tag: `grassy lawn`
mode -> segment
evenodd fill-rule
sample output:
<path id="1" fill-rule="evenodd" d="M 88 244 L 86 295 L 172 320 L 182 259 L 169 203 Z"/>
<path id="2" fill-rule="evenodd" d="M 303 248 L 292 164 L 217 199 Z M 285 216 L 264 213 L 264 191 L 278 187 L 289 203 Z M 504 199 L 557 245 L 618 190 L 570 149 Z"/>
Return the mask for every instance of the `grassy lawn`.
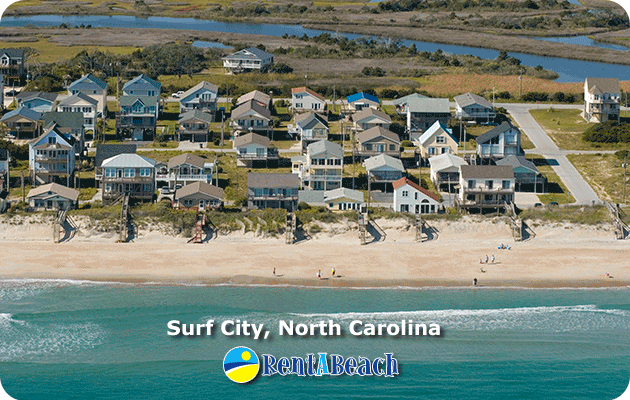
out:
<path id="1" fill-rule="evenodd" d="M 612 154 L 593 154 L 575 155 L 566 156 L 578 170 L 584 178 L 593 188 L 600 198 L 618 203 L 623 203 L 623 174 L 622 161 Z M 630 186 L 626 185 L 626 191 L 630 195 Z M 627 170 L 628 174 L 627 177 L 630 177 L 630 170 Z M 630 196 L 626 196 L 627 201 Z"/>
<path id="2" fill-rule="evenodd" d="M 54 63 L 62 59 L 70 59 L 83 50 L 91 51 L 97 49 L 103 52 L 110 52 L 115 54 L 124 55 L 130 54 L 138 48 L 127 46 L 62 46 L 50 41 L 46 38 L 39 38 L 38 42 L 10 42 L 0 41 L 0 48 L 21 48 L 28 47 L 34 49 L 37 53 L 37 55 L 29 58 L 29 62 L 37 61 L 45 63 Z M 20 2 L 15 4 L 22 4 L 22 0 Z"/>
<path id="3" fill-rule="evenodd" d="M 573 206 L 567 207 L 535 208 L 523 210 L 519 216 L 524 219 L 529 219 L 560 222 L 565 222 L 575 224 L 580 224 L 597 225 L 603 223 L 610 224 L 610 218 L 609 214 L 605 207 L 601 206 L 595 207 Z"/>
<path id="4" fill-rule="evenodd" d="M 176 142 L 171 141 L 167 142 L 153 142 L 147 145 L 146 147 L 151 148 L 167 148 L 174 149 L 178 147 L 180 143 Z"/>
<path id="5" fill-rule="evenodd" d="M 79 188 L 81 189 L 77 189 L 80 191 L 79 200 L 89 200 L 93 198 L 97 191 L 97 189 L 95 188 Z"/>
<path id="6" fill-rule="evenodd" d="M 295 145 L 301 143 L 298 141 L 284 140 L 280 140 L 278 141 L 271 141 L 270 145 L 279 149 L 289 149 Z"/>
<path id="7" fill-rule="evenodd" d="M 547 183 L 546 188 L 547 194 L 539 194 L 538 196 L 541 202 L 548 205 L 551 202 L 556 202 L 560 204 L 570 204 L 575 202 L 575 198 L 570 194 L 567 189 L 553 169 L 543 157 L 538 155 L 528 155 L 527 158 L 533 162 L 541 173 L 547 178 Z"/>
<path id="8" fill-rule="evenodd" d="M 593 125 L 586 122 L 580 115 L 580 110 L 572 109 L 561 109 L 563 110 L 545 108 L 545 109 L 530 110 L 531 114 L 557 145 L 561 148 L 569 150 L 600 150 L 598 149 L 615 150 L 626 149 L 630 148 L 630 144 L 619 144 L 595 143 L 585 142 L 582 138 L 582 134 L 588 127 Z"/>

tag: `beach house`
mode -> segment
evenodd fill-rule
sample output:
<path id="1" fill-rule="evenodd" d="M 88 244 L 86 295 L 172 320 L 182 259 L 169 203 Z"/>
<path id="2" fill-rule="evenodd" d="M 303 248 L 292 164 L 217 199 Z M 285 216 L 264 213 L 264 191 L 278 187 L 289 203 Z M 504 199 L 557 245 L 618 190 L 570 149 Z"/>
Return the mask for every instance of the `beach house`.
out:
<path id="1" fill-rule="evenodd" d="M 364 201 L 364 194 L 360 191 L 342 187 L 337 189 L 326 191 L 324 193 L 324 197 L 323 201 L 327 208 L 333 211 L 345 211 L 352 210 L 359 211 Z"/>
<path id="2" fill-rule="evenodd" d="M 410 133 L 421 131 L 423 132 L 433 125 L 437 121 L 446 126 L 451 117 L 449 99 L 443 98 L 412 98 L 408 100 L 406 110 L 407 124 L 407 128 Z"/>
<path id="3" fill-rule="evenodd" d="M 222 58 L 223 62 L 223 66 L 228 73 L 235 73 L 246 72 L 263 69 L 270 65 L 274 62 L 274 55 L 263 50 L 253 47 L 248 47 L 250 48 L 243 49 Z"/>
<path id="4" fill-rule="evenodd" d="M 57 126 L 57 131 L 65 135 L 66 137 L 71 136 L 74 138 L 74 150 L 76 156 L 81 156 L 85 148 L 85 132 L 83 124 L 83 114 L 80 112 L 49 112 L 43 114 L 43 124 L 44 130 L 47 130 L 54 126 Z"/>
<path id="5" fill-rule="evenodd" d="M 10 165 L 11 160 L 10 153 L 7 149 L 0 148 L 0 194 L 4 190 L 9 191 Z"/>
<path id="6" fill-rule="evenodd" d="M 584 107 L 582 115 L 586 121 L 596 123 L 604 122 L 609 120 L 619 122 L 620 117 L 621 90 L 618 78 L 586 78 L 584 86 Z"/>
<path id="7" fill-rule="evenodd" d="M 496 117 L 496 113 L 492 104 L 484 98 L 478 95 L 471 93 L 467 93 L 453 97 L 455 98 L 456 108 L 455 117 L 459 119 L 482 121 L 490 122 Z"/>
<path id="8" fill-rule="evenodd" d="M 89 73 L 70 84 L 68 88 L 68 95 L 72 96 L 81 93 L 97 101 L 96 109 L 98 117 L 102 117 L 106 115 L 107 105 L 107 83 L 91 74 Z"/>
<path id="9" fill-rule="evenodd" d="M 80 192 L 74 189 L 55 183 L 50 183 L 31 189 L 28 193 L 26 199 L 30 207 L 36 211 L 47 210 L 67 210 L 76 208 Z"/>
<path id="10" fill-rule="evenodd" d="M 254 162 L 266 162 L 279 159 L 279 154 L 277 149 L 270 146 L 270 141 L 267 137 L 259 135 L 255 133 L 248 133 L 235 138 L 233 142 L 233 147 L 237 153 L 237 166 L 252 166 Z"/>
<path id="11" fill-rule="evenodd" d="M 58 102 L 56 109 L 57 112 L 68 113 L 74 112 L 72 113 L 80 112 L 83 116 L 83 125 L 85 129 L 94 131 L 98 114 L 98 101 L 95 99 L 83 93 L 80 92 L 76 94 L 68 97 Z"/>
<path id="12" fill-rule="evenodd" d="M 482 163 L 488 160 L 496 160 L 511 155 L 522 155 L 523 151 L 521 147 L 521 134 L 520 130 L 512 125 L 508 122 L 503 122 L 502 124 L 477 137 L 477 156 L 481 159 Z"/>
<path id="13" fill-rule="evenodd" d="M 303 87 L 292 88 L 291 108 L 292 112 L 313 111 L 322 111 L 326 110 L 326 101 L 324 97 L 309 88 Z"/>
<path id="14" fill-rule="evenodd" d="M 25 76 L 25 60 L 26 58 L 24 49 L 8 48 L 0 49 L 0 75 L 2 75 L 5 83 L 9 85 L 20 86 L 22 81 Z"/>
<path id="15" fill-rule="evenodd" d="M 265 108 L 270 109 L 271 107 L 271 96 L 258 90 L 254 90 L 243 95 L 238 98 L 234 108 L 236 108 L 244 104 L 252 101 Z"/>
<path id="16" fill-rule="evenodd" d="M 344 150 L 340 145 L 326 140 L 319 140 L 307 146 L 306 156 L 297 156 L 292 158 L 292 172 L 298 174 L 302 182 L 302 187 L 306 189 L 319 190 L 333 190 L 341 187 L 342 183 Z"/>
<path id="17" fill-rule="evenodd" d="M 453 131 L 439 121 L 435 121 L 433 125 L 426 130 L 415 140 L 418 144 L 421 157 L 425 159 L 438 155 L 447 153 L 456 154 L 458 150 L 458 140 L 453 136 L 452 132 Z"/>
<path id="18" fill-rule="evenodd" d="M 399 179 L 403 176 L 405 170 L 401 160 L 390 156 L 386 154 L 380 154 L 366 159 L 364 162 L 368 179 L 370 182 L 379 183 L 384 183 L 393 182 Z"/>
<path id="19" fill-rule="evenodd" d="M 257 132 L 267 134 L 273 129 L 273 124 L 270 110 L 252 99 L 250 101 L 243 103 L 231 112 L 230 124 L 235 135 L 238 133 L 249 132 Z"/>
<path id="20" fill-rule="evenodd" d="M 391 117 L 387 114 L 379 110 L 374 109 L 368 107 L 356 113 L 352 116 L 353 124 L 355 131 L 360 132 L 375 127 L 381 127 L 385 129 L 389 129 L 391 122 Z"/>
<path id="21" fill-rule="evenodd" d="M 24 107 L 40 113 L 49 112 L 55 110 L 56 103 L 58 95 L 56 93 L 36 92 L 21 92 L 15 97 L 17 108 Z"/>
<path id="22" fill-rule="evenodd" d="M 400 140 L 398 135 L 382 127 L 374 127 L 359 133 L 356 137 L 357 142 L 356 147 L 356 152 L 361 158 L 365 158 L 381 154 L 386 154 L 393 157 L 400 158 Z"/>
<path id="23" fill-rule="evenodd" d="M 429 158 L 430 168 L 430 177 L 435 186 L 439 190 L 443 190 L 450 193 L 453 193 L 460 180 L 460 166 L 469 164 L 462 158 L 449 153 L 439 155 Z"/>
<path id="24" fill-rule="evenodd" d="M 37 185 L 54 182 L 62 182 L 69 186 L 72 181 L 75 168 L 75 162 L 74 139 L 59 132 L 57 127 L 54 125 L 37 138 L 29 142 L 29 168 L 32 181 Z"/>
<path id="25" fill-rule="evenodd" d="M 153 140 L 156 132 L 156 126 L 159 110 L 159 97 L 155 96 L 135 95 L 123 95 L 120 99 L 120 112 L 116 112 L 116 121 L 115 123 L 117 136 L 121 138 L 130 138 L 134 140 Z"/>
<path id="26" fill-rule="evenodd" d="M 428 214 L 437 213 L 441 207 L 441 203 L 438 196 L 421 187 L 407 178 L 402 177 L 393 183 L 394 193 L 393 202 L 394 210 L 400 212 L 416 214 Z"/>
<path id="27" fill-rule="evenodd" d="M 210 122 L 214 122 L 214 119 L 217 107 L 218 86 L 214 84 L 205 81 L 204 80 L 190 89 L 180 96 L 180 114 L 196 110 L 202 111 L 206 113 L 210 116 L 211 120 Z"/>
<path id="28" fill-rule="evenodd" d="M 7 127 L 9 136 L 18 140 L 27 139 L 32 139 L 38 137 L 41 133 L 41 124 L 37 121 L 41 121 L 42 114 L 40 113 L 24 107 L 21 107 L 14 110 L 7 112 L 0 120 Z"/>
<path id="29" fill-rule="evenodd" d="M 101 165 L 103 172 L 100 178 L 100 185 L 103 189 L 103 203 L 110 203 L 116 200 L 125 194 L 128 194 L 130 199 L 138 201 L 152 201 L 155 191 L 155 160 L 135 154 L 120 154 L 104 160 Z"/>
<path id="30" fill-rule="evenodd" d="M 96 149 L 96 153 L 94 162 L 95 170 L 95 178 L 97 186 L 98 186 L 102 179 L 102 164 L 104 160 L 108 159 L 120 154 L 136 154 L 136 144 L 128 143 L 124 144 L 99 144 Z"/>
<path id="31" fill-rule="evenodd" d="M 533 191 L 535 192 L 544 190 L 545 178 L 539 171 L 533 162 L 525 158 L 525 156 L 520 156 L 510 155 L 496 162 L 496 165 L 510 166 L 513 170 L 515 182 L 515 191 Z"/>
<path id="32" fill-rule="evenodd" d="M 290 173 L 248 173 L 248 209 L 282 208 L 292 212 L 297 210 L 298 200 L 298 192 L 300 185 L 300 180 L 297 175 Z"/>
<path id="33" fill-rule="evenodd" d="M 360 92 L 346 97 L 348 111 L 352 113 L 360 111 L 366 108 L 371 108 L 376 109 L 379 107 L 380 103 L 379 99 L 375 96 L 364 92 Z"/>
<path id="34" fill-rule="evenodd" d="M 515 181 L 512 167 L 503 165 L 502 166 L 492 165 L 460 165 L 460 171 L 459 194 L 457 200 L 458 207 L 468 210 L 477 210 L 481 211 L 505 209 L 506 205 L 514 202 Z"/>
<path id="35" fill-rule="evenodd" d="M 178 141 L 207 142 L 213 140 L 209 136 L 209 124 L 213 122 L 213 118 L 211 114 L 201 110 L 195 109 L 179 114 L 177 135 Z"/>
<path id="36" fill-rule="evenodd" d="M 158 101 L 155 105 L 156 109 L 159 108 L 159 99 L 161 94 L 161 83 L 143 74 L 140 75 L 125 83 L 122 88 L 123 96 L 144 96 L 154 98 Z"/>
<path id="37" fill-rule="evenodd" d="M 213 175 L 215 164 L 206 160 L 206 159 L 196 155 L 188 153 L 184 153 L 173 157 L 166 163 L 161 162 L 155 164 L 156 172 L 156 181 L 159 187 L 162 184 L 172 189 L 179 185 L 187 185 L 196 182 L 212 183 Z"/>
<path id="38" fill-rule="evenodd" d="M 179 189 L 175 192 L 173 206 L 179 209 L 198 209 L 203 210 L 209 208 L 217 209 L 223 205 L 224 193 L 223 189 L 205 182 L 198 181 L 186 185 Z"/>
<path id="39" fill-rule="evenodd" d="M 326 117 L 312 111 L 310 111 L 305 113 L 295 114 L 294 119 L 295 125 L 288 125 L 288 132 L 294 135 L 298 135 L 300 137 L 302 152 L 304 153 L 308 145 L 316 141 L 328 139 L 329 129 L 328 121 Z"/>
<path id="40" fill-rule="evenodd" d="M 393 104 L 395 107 L 397 114 L 406 116 L 409 102 L 418 99 L 424 99 L 428 97 L 418 93 L 414 93 L 409 95 L 393 100 Z"/>

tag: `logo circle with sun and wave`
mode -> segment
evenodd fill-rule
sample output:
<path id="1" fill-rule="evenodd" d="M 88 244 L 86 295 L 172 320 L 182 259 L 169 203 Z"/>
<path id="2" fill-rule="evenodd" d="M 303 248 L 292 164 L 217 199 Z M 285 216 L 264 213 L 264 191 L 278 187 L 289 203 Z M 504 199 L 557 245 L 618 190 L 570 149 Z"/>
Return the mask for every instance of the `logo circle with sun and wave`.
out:
<path id="1" fill-rule="evenodd" d="M 225 356 L 223 362 L 224 371 L 227 377 L 234 382 L 239 383 L 246 383 L 251 381 L 258 375 L 259 369 L 259 360 L 255 352 L 246 347 L 241 346 L 231 349 Z"/>

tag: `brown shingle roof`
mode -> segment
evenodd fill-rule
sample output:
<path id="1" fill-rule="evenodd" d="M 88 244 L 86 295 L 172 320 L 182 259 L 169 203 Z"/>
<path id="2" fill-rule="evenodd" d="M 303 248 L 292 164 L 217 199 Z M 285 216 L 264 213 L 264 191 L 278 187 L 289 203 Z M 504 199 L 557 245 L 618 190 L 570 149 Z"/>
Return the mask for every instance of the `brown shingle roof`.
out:
<path id="1" fill-rule="evenodd" d="M 205 159 L 199 156 L 188 153 L 183 153 L 185 154 L 178 155 L 171 158 L 168 162 L 168 168 L 172 168 L 178 165 L 185 163 L 195 166 L 199 168 L 203 168 L 206 161 Z"/>
<path id="2" fill-rule="evenodd" d="M 296 88 L 292 88 L 292 94 L 299 93 L 303 93 L 305 92 L 319 99 L 320 100 L 325 102 L 325 98 L 321 95 L 306 87 L 300 87 Z"/>
<path id="3" fill-rule="evenodd" d="M 355 122 L 371 116 L 375 116 L 384 120 L 391 123 L 391 117 L 387 114 L 379 110 L 376 110 L 372 108 L 364 108 L 363 110 L 355 114 L 352 118 Z"/>
<path id="4" fill-rule="evenodd" d="M 50 183 L 35 188 L 29 191 L 27 198 L 29 198 L 48 192 L 52 192 L 69 199 L 73 201 L 77 201 L 80 193 L 81 192 L 56 183 Z"/>
<path id="5" fill-rule="evenodd" d="M 465 179 L 514 179 L 513 168 L 510 166 L 476 165 L 462 165 L 460 168 L 462 178 Z"/>
<path id="6" fill-rule="evenodd" d="M 175 200 L 181 199 L 181 198 L 198 193 L 202 193 L 207 195 L 218 199 L 223 200 L 224 193 L 223 189 L 205 182 L 194 182 L 183 187 L 177 190 L 175 194 Z"/>
<path id="7" fill-rule="evenodd" d="M 271 119 L 271 112 L 266 107 L 262 106 L 253 100 L 251 100 L 243 104 L 232 110 L 231 115 L 231 119 L 233 120 L 237 118 L 251 110 L 252 110 L 269 120 Z"/>
<path id="8" fill-rule="evenodd" d="M 596 93 L 598 89 L 600 93 L 619 93 L 621 92 L 618 78 L 587 78 L 586 81 L 587 86 L 590 93 Z"/>
<path id="9" fill-rule="evenodd" d="M 236 148 L 254 143 L 265 147 L 269 147 L 271 141 L 266 137 L 262 136 L 252 132 L 235 138 L 233 143 L 235 148 Z"/>
<path id="10" fill-rule="evenodd" d="M 403 177 L 392 183 L 394 189 L 397 189 L 402 186 L 406 184 L 417 190 L 436 201 L 439 201 L 439 198 L 434 194 L 414 183 L 408 179 L 404 177 Z"/>
<path id="11" fill-rule="evenodd" d="M 357 137 L 360 143 L 363 143 L 378 137 L 381 136 L 393 141 L 398 144 L 401 142 L 397 134 L 379 126 L 378 127 L 374 127 L 364 131 L 358 134 Z"/>

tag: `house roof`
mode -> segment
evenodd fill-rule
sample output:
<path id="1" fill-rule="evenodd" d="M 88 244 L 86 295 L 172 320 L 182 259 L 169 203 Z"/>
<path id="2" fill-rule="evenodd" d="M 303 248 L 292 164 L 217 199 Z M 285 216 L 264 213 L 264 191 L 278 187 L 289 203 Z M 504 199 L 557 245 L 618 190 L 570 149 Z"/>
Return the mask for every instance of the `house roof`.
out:
<path id="1" fill-rule="evenodd" d="M 377 126 L 364 131 L 358 134 L 357 137 L 358 141 L 361 143 L 371 140 L 378 137 L 384 137 L 399 144 L 400 140 L 397 134 L 379 126 Z"/>
<path id="2" fill-rule="evenodd" d="M 299 188 L 300 182 L 298 175 L 291 173 L 248 173 L 248 188 Z"/>
<path id="3" fill-rule="evenodd" d="M 364 92 L 360 92 L 349 96 L 348 95 L 346 99 L 348 103 L 352 103 L 359 100 L 364 99 L 365 99 L 378 104 L 380 103 L 379 99 L 375 96 Z"/>
<path id="4" fill-rule="evenodd" d="M 180 99 L 184 99 L 193 94 L 199 90 L 203 88 L 215 93 L 219 92 L 218 91 L 218 86 L 214 84 L 204 81 L 202 81 L 185 92 L 184 93 L 184 94 L 180 96 Z"/>
<path id="5" fill-rule="evenodd" d="M 324 192 L 324 201 L 326 202 L 337 199 L 342 198 L 347 198 L 354 201 L 363 203 L 364 199 L 364 194 L 360 191 L 342 187 L 340 188 Z"/>
<path id="6" fill-rule="evenodd" d="M 372 108 L 366 108 L 353 115 L 352 119 L 356 122 L 360 121 L 366 118 L 372 117 L 376 117 L 388 122 L 391 123 L 391 117 L 387 114 L 379 110 L 376 110 Z"/>
<path id="7" fill-rule="evenodd" d="M 243 115 L 252 110 L 268 120 L 272 119 L 271 118 L 271 113 L 269 109 L 261 105 L 253 100 L 251 100 L 242 104 L 232 111 L 231 115 L 231 119 L 235 119 Z"/>
<path id="8" fill-rule="evenodd" d="M 522 156 L 509 155 L 502 159 L 496 162 L 497 165 L 506 166 L 511 166 L 513 169 L 521 167 L 527 169 L 528 169 L 537 174 L 540 173 L 534 163 Z"/>
<path id="9" fill-rule="evenodd" d="M 7 149 L 1 148 L 0 149 L 0 161 L 4 161 L 8 160 L 9 156 L 9 152 Z"/>
<path id="10" fill-rule="evenodd" d="M 442 171 L 449 168 L 453 167 L 457 167 L 459 170 L 459 166 L 464 165 L 468 165 L 466 161 L 462 158 L 449 153 L 445 153 L 440 155 L 431 157 L 429 159 L 431 170 L 436 171 Z"/>
<path id="11" fill-rule="evenodd" d="M 245 146 L 251 144 L 258 144 L 264 147 L 269 147 L 271 141 L 266 137 L 252 132 L 236 137 L 233 142 L 234 147 L 240 147 Z"/>
<path id="12" fill-rule="evenodd" d="M 79 92 L 76 94 L 68 97 L 64 99 L 59 102 L 59 105 L 66 105 L 73 104 L 79 100 L 79 99 L 87 102 L 93 105 L 97 105 L 98 101 L 95 99 L 81 92 Z"/>
<path id="13" fill-rule="evenodd" d="M 334 156 L 339 158 L 343 158 L 344 153 L 343 149 L 339 144 L 325 140 L 320 140 L 307 145 L 307 154 L 311 156 L 318 155 L 318 154 L 327 153 L 328 156 Z"/>
<path id="14" fill-rule="evenodd" d="M 71 83 L 69 86 L 69 90 L 94 90 L 94 85 L 102 90 L 107 89 L 107 83 L 100 79 L 89 73 L 88 74 Z"/>
<path id="15" fill-rule="evenodd" d="M 300 87 L 296 88 L 292 88 L 292 94 L 301 93 L 307 93 L 311 95 L 324 102 L 326 101 L 324 97 L 321 95 L 310 89 L 306 87 Z"/>
<path id="16" fill-rule="evenodd" d="M 66 135 L 60 132 L 59 126 L 57 124 L 53 124 L 46 128 L 41 135 L 29 141 L 29 146 L 39 146 L 35 148 L 43 148 L 37 144 L 45 138 L 49 134 L 52 132 L 56 134 L 66 145 L 71 146 L 77 141 L 72 135 Z M 47 144 L 49 143 L 44 143 Z"/>
<path id="17" fill-rule="evenodd" d="M 179 114 L 178 124 L 192 119 L 197 119 L 208 123 L 212 123 L 212 116 L 208 113 L 201 110 L 196 109 L 192 110 Z"/>
<path id="18" fill-rule="evenodd" d="M 121 106 L 132 106 L 138 99 L 146 106 L 155 105 L 159 103 L 159 96 L 150 96 L 128 95 L 121 95 L 119 101 Z"/>
<path id="19" fill-rule="evenodd" d="M 404 172 L 404 168 L 401 160 L 390 156 L 385 154 L 382 154 L 368 158 L 364 162 L 366 170 L 368 171 L 385 166 L 387 166 L 398 171 Z"/>
<path id="20" fill-rule="evenodd" d="M 317 113 L 313 111 L 309 111 L 304 113 L 299 113 L 294 116 L 294 121 L 297 123 L 309 119 L 316 118 L 325 123 L 328 124 L 328 120 L 326 116 Z"/>
<path id="21" fill-rule="evenodd" d="M 513 170 L 511 166 L 487 165 L 462 165 L 460 168 L 461 178 L 465 180 L 468 179 L 514 179 Z"/>
<path id="22" fill-rule="evenodd" d="M 195 166 L 199 168 L 203 168 L 207 160 L 199 156 L 188 153 L 184 153 L 173 157 L 169 159 L 168 164 L 168 168 L 172 168 L 179 165 L 183 164 L 187 164 Z"/>
<path id="23" fill-rule="evenodd" d="M 501 125 L 497 126 L 481 135 L 477 137 L 476 142 L 479 144 L 485 143 L 504 132 L 505 132 L 513 128 L 517 130 L 519 128 L 514 127 L 508 122 L 503 122 Z"/>
<path id="24" fill-rule="evenodd" d="M 224 196 L 224 191 L 223 189 L 205 182 L 198 181 L 187 185 L 177 190 L 174 197 L 176 200 L 185 197 L 198 193 L 202 193 L 215 198 L 222 200 Z"/>
<path id="25" fill-rule="evenodd" d="M 49 102 L 53 102 L 58 98 L 58 94 L 54 93 L 40 92 L 20 92 L 16 97 L 17 100 L 23 102 L 39 98 L 45 100 Z"/>
<path id="26" fill-rule="evenodd" d="M 63 150 L 69 150 L 73 147 L 59 143 L 44 143 L 33 147 L 33 149 L 40 150 L 46 149 Z"/>
<path id="27" fill-rule="evenodd" d="M 142 74 L 138 76 L 129 81 L 124 84 L 123 89 L 124 90 L 130 86 L 137 83 L 145 83 L 150 85 L 154 87 L 159 90 L 161 89 L 161 83 L 143 74 Z"/>
<path id="28" fill-rule="evenodd" d="M 407 178 L 403 177 L 392 183 L 394 189 L 397 189 L 405 185 L 408 185 L 427 196 L 436 201 L 440 201 L 439 200 L 438 196 L 434 194 L 414 183 Z"/>
<path id="29" fill-rule="evenodd" d="M 272 54 L 262 50 L 255 47 L 250 47 L 236 52 L 229 55 L 222 59 L 245 59 L 250 60 L 254 59 L 262 60 L 267 59 L 274 56 Z"/>
<path id="30" fill-rule="evenodd" d="M 115 168 L 151 168 L 155 166 L 156 162 L 155 160 L 135 154 L 120 154 L 104 160 L 102 163 L 102 167 Z"/>
<path id="31" fill-rule="evenodd" d="M 409 112 L 418 113 L 450 113 L 449 99 L 443 98 L 416 98 L 408 100 L 408 108 Z"/>
<path id="32" fill-rule="evenodd" d="M 13 58 L 20 57 L 24 57 L 24 49 L 8 48 L 4 48 L 6 49 L 0 49 L 0 55 L 5 54 L 10 57 Z"/>
<path id="33" fill-rule="evenodd" d="M 493 108 L 490 102 L 484 98 L 478 95 L 468 92 L 469 93 L 462 94 L 454 97 L 455 102 L 462 108 L 470 105 L 477 104 L 483 106 L 487 108 Z"/>
<path id="34" fill-rule="evenodd" d="M 407 104 L 410 100 L 415 99 L 421 99 L 426 98 L 428 97 L 418 93 L 414 93 L 409 95 L 393 100 L 393 104 L 396 105 Z"/>
<path id="35" fill-rule="evenodd" d="M 264 93 L 257 90 L 254 90 L 243 95 L 238 98 L 236 105 L 240 105 L 251 100 L 254 100 L 266 106 L 270 103 L 271 99 L 269 95 Z"/>
<path id="36" fill-rule="evenodd" d="M 77 202 L 80 192 L 74 189 L 55 183 L 50 183 L 31 189 L 28 194 L 26 198 L 30 198 L 44 193 L 51 192 L 71 200 Z"/>
<path id="37" fill-rule="evenodd" d="M 595 94 L 606 93 L 619 93 L 621 92 L 618 78 L 586 78 L 586 85 L 588 89 L 589 93 Z"/>
<path id="38" fill-rule="evenodd" d="M 44 127 L 45 129 L 49 128 L 53 124 L 57 124 L 61 128 L 72 128 L 81 129 L 83 126 L 83 112 L 58 112 L 54 111 L 52 112 L 47 112 L 43 114 Z"/>
<path id="39" fill-rule="evenodd" d="M 103 161 L 110 158 L 120 154 L 136 154 L 136 144 L 101 144 L 96 147 L 95 166 L 100 167 Z"/>
<path id="40" fill-rule="evenodd" d="M 303 190 L 298 190 L 298 201 L 307 203 L 307 204 L 316 206 L 325 205 L 324 199 L 325 195 L 325 192 L 321 190 L 316 190 L 307 189 Z"/>
<path id="41" fill-rule="evenodd" d="M 18 115 L 26 118 L 33 121 L 40 121 L 42 113 L 37 112 L 25 107 L 21 107 L 9 112 L 2 117 L 0 121 L 4 121 Z"/>
<path id="42" fill-rule="evenodd" d="M 422 134 L 419 139 L 419 142 L 423 145 L 435 134 L 441 130 L 453 139 L 458 144 L 458 140 L 452 135 L 452 130 L 448 128 L 439 121 L 436 120 L 433 125 Z"/>

